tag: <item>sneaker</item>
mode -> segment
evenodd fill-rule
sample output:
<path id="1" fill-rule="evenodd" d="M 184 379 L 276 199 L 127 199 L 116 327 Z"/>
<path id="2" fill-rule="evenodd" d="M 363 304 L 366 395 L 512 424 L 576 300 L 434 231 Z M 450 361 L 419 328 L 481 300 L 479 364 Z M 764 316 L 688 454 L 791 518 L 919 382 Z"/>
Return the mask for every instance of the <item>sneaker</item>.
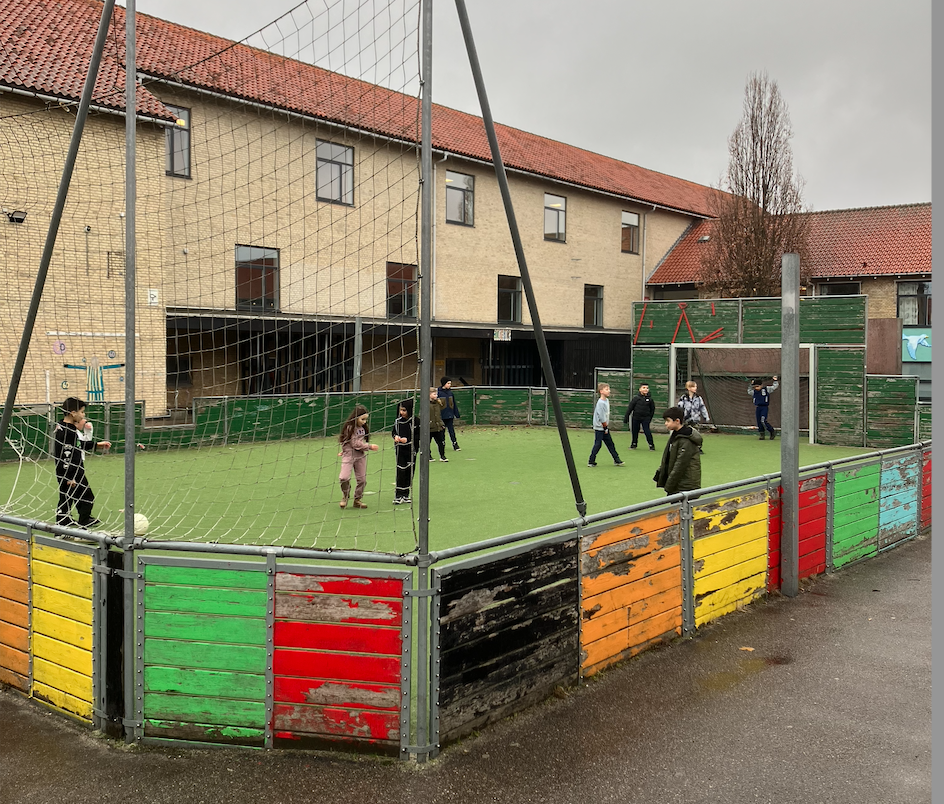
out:
<path id="1" fill-rule="evenodd" d="M 75 528 L 80 527 L 76 521 L 70 518 L 59 520 L 56 522 L 57 526 L 71 528 Z"/>
<path id="2" fill-rule="evenodd" d="M 770 431 L 770 440 L 774 440 L 776 437 L 776 431 L 772 431 L 771 433 Z"/>
<path id="3" fill-rule="evenodd" d="M 650 451 L 654 451 L 656 450 L 655 446 L 651 444 L 649 447 Z"/>
<path id="4" fill-rule="evenodd" d="M 461 451 L 460 447 L 456 444 L 453 445 L 454 451 Z"/>
<path id="5" fill-rule="evenodd" d="M 622 467 L 625 466 L 625 463 L 621 461 L 619 461 L 614 463 L 614 465 L 618 467 Z"/>
<path id="6" fill-rule="evenodd" d="M 765 436 L 766 435 L 763 434 L 759 435 L 759 440 L 765 440 Z"/>
<path id="7" fill-rule="evenodd" d="M 352 504 L 353 508 L 358 509 L 365 509 L 368 507 L 362 500 L 355 498 Z"/>
<path id="8" fill-rule="evenodd" d="M 348 501 L 347 498 L 343 498 L 339 503 L 339 507 L 342 509 L 345 509 Z"/>
<path id="9" fill-rule="evenodd" d="M 403 502 L 403 498 L 399 497 L 395 497 L 393 501 L 394 506 L 395 505 L 399 505 Z"/>
<path id="10" fill-rule="evenodd" d="M 598 465 L 595 463 L 588 463 L 587 466 L 590 467 L 595 467 Z"/>
<path id="11" fill-rule="evenodd" d="M 78 523 L 78 527 L 85 529 L 93 528 L 101 524 L 101 520 L 93 517 L 86 522 L 82 523 L 83 522 Z"/>
<path id="12" fill-rule="evenodd" d="M 630 449 L 637 449 L 637 444 L 631 444 Z"/>
<path id="13" fill-rule="evenodd" d="M 412 499 L 409 497 L 405 497 L 401 498 L 401 503 L 404 504 L 408 504 L 412 503 Z"/>
<path id="14" fill-rule="evenodd" d="M 448 462 L 448 458 L 447 458 L 443 456 L 439 459 L 441 463 L 442 462 Z"/>

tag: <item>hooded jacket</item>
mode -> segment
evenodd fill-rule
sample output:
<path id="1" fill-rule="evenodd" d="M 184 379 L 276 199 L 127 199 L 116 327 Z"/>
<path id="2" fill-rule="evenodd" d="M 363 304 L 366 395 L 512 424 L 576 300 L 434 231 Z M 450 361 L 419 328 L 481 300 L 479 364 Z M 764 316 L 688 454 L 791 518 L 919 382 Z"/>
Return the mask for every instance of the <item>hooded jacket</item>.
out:
<path id="1" fill-rule="evenodd" d="M 701 466 L 699 449 L 703 441 L 701 433 L 687 425 L 672 434 L 664 450 L 661 464 L 653 479 L 659 488 L 663 488 L 669 496 L 682 491 L 691 491 L 701 487 Z"/>
<path id="2" fill-rule="evenodd" d="M 655 405 L 651 395 L 636 394 L 631 400 L 623 418 L 624 423 L 628 423 L 630 419 L 649 421 L 655 416 Z"/>
<path id="3" fill-rule="evenodd" d="M 412 441 L 412 452 L 415 453 L 419 451 L 420 423 L 419 419 L 413 415 L 414 401 L 410 397 L 397 403 L 398 412 L 392 428 L 391 434 L 408 440 L 406 444 L 396 443 L 397 450 L 411 449 L 410 445 Z M 406 419 L 399 417 L 399 407 L 405 408 L 408 414 Z"/>

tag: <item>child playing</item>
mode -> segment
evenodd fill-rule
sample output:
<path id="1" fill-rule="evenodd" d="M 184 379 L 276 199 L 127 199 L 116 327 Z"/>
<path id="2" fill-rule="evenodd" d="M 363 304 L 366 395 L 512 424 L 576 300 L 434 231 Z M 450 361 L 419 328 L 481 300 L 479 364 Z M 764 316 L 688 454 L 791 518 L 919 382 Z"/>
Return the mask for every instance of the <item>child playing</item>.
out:
<path id="1" fill-rule="evenodd" d="M 703 398 L 697 393 L 698 387 L 696 381 L 690 380 L 686 382 L 686 390 L 679 399 L 678 406 L 682 411 L 684 415 L 684 423 L 690 425 L 697 429 L 699 424 L 707 423 L 709 415 Z M 703 453 L 703 449 L 699 450 Z"/>
<path id="2" fill-rule="evenodd" d="M 651 451 L 655 451 L 654 441 L 649 426 L 655 411 L 655 404 L 651 397 L 648 384 L 641 384 L 639 392 L 631 401 L 623 418 L 624 424 L 632 420 L 632 438 L 631 449 L 636 449 L 640 427 L 644 433 Z"/>
<path id="3" fill-rule="evenodd" d="M 701 487 L 701 471 L 699 447 L 702 441 L 702 435 L 691 426 L 683 423 L 684 415 L 680 408 L 673 407 L 666 410 L 663 415 L 666 427 L 670 433 L 670 438 L 664 450 L 662 461 L 653 478 L 657 486 L 664 489 L 669 496 L 682 491 L 694 490 Z"/>
<path id="4" fill-rule="evenodd" d="M 445 405 L 445 400 L 438 397 L 438 388 L 430 388 L 429 398 L 430 416 L 430 444 L 434 441 L 437 445 L 441 462 L 448 462 L 445 453 L 445 427 L 442 417 L 442 411 Z M 435 460 L 432 451 L 430 448 L 429 460 Z"/>
<path id="5" fill-rule="evenodd" d="M 441 417 L 445 426 L 449 433 L 454 451 L 460 451 L 454 428 L 454 419 L 460 418 L 459 410 L 452 389 L 452 384 L 448 377 L 441 377 L 441 385 L 438 391 L 438 397 L 444 401 L 444 407 L 441 413 Z"/>
<path id="6" fill-rule="evenodd" d="M 59 484 L 59 501 L 56 514 L 56 521 L 60 526 L 90 528 L 102 523 L 91 515 L 95 497 L 86 478 L 84 467 L 84 452 L 93 451 L 97 448 L 108 449 L 112 444 L 108 441 L 96 441 L 92 436 L 92 425 L 85 420 L 86 402 L 74 397 L 69 397 L 62 403 L 63 419 L 56 424 L 54 434 L 55 441 L 54 454 L 56 473 Z M 77 524 L 70 516 L 73 503 L 79 516 Z"/>
<path id="7" fill-rule="evenodd" d="M 608 399 L 610 395 L 610 386 L 605 383 L 598 383 L 599 398 L 596 403 L 593 416 L 594 444 L 588 462 L 589 467 L 596 467 L 596 457 L 602 445 L 606 445 L 613 459 L 616 466 L 624 466 L 618 454 L 608 428 L 608 424 L 610 408 Z"/>
<path id="8" fill-rule="evenodd" d="M 369 432 L 367 428 L 369 413 L 363 405 L 357 404 L 343 425 L 339 436 L 342 452 L 342 464 L 339 479 L 343 497 L 339 504 L 340 508 L 346 509 L 350 492 L 350 478 L 353 470 L 356 480 L 353 504 L 354 508 L 363 509 L 368 507 L 362 500 L 366 485 L 366 460 L 368 451 L 378 451 L 379 445 L 369 443 Z"/>
<path id="9" fill-rule="evenodd" d="M 405 399 L 398 403 L 398 417 L 395 421 L 392 430 L 392 434 L 395 445 L 396 461 L 396 486 L 394 504 L 412 503 L 410 495 L 416 455 L 419 447 L 420 422 L 418 418 L 413 416 L 413 399 Z"/>
<path id="10" fill-rule="evenodd" d="M 755 379 L 748 388 L 748 395 L 753 397 L 756 420 L 760 440 L 765 440 L 765 430 L 770 433 L 770 439 L 774 440 L 776 436 L 776 430 L 769 424 L 768 418 L 770 393 L 776 390 L 779 386 L 778 378 L 774 376 L 772 385 L 765 387 L 763 379 Z"/>

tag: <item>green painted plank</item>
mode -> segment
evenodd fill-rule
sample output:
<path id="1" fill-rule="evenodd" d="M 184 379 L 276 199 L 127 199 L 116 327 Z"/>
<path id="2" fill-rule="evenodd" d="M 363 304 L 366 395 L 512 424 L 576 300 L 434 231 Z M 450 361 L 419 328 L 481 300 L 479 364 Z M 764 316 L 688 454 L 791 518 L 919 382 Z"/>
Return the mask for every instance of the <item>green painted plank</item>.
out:
<path id="1" fill-rule="evenodd" d="M 146 637 L 165 638 L 189 641 L 214 642 L 231 644 L 260 645 L 265 643 L 266 635 L 266 624 L 264 619 L 257 619 L 208 615 L 190 615 L 184 614 L 146 611 L 144 621 L 144 632 Z"/>
<path id="2" fill-rule="evenodd" d="M 508 389 L 504 388 L 493 389 L 479 388 L 475 394 L 475 424 L 493 424 L 497 425 L 528 424 L 530 410 L 529 389 L 525 388 Z"/>
<path id="3" fill-rule="evenodd" d="M 267 589 L 267 576 L 261 564 L 257 570 L 250 569 L 248 564 L 246 570 L 228 570 L 212 568 L 173 566 L 150 564 L 145 564 L 145 580 L 147 584 L 167 584 L 219 588 L 250 589 Z"/>
<path id="4" fill-rule="evenodd" d="M 147 719 L 144 724 L 145 736 L 155 738 L 201 740 L 242 744 L 263 742 L 265 737 L 265 729 L 242 728 L 200 723 L 181 724 L 175 721 L 155 720 Z"/>
<path id="5" fill-rule="evenodd" d="M 834 554 L 833 559 L 833 565 L 837 569 L 851 562 L 877 553 L 877 544 L 873 542 L 870 544 L 863 544 L 838 556 Z"/>
<path id="6" fill-rule="evenodd" d="M 266 668 L 266 648 L 261 646 L 238 645 L 146 638 L 144 648 L 144 662 L 148 665 L 165 665 L 169 666 L 264 673 Z"/>
<path id="7" fill-rule="evenodd" d="M 254 617 L 266 617 L 267 592 L 263 590 L 229 589 L 217 589 L 201 587 L 172 586 L 147 584 L 144 591 L 145 608 L 150 611 L 156 610 Z"/>
<path id="8" fill-rule="evenodd" d="M 870 527 L 878 527 L 879 504 L 877 500 L 859 508 L 834 512 L 834 529 L 843 527 L 861 522 Z"/>
<path id="9" fill-rule="evenodd" d="M 265 728 L 265 701 L 247 701 L 155 693 L 144 694 L 144 718 L 156 720 L 182 721 L 193 723 L 219 724 L 231 727 L 246 727 Z"/>
<path id="10" fill-rule="evenodd" d="M 152 666 L 146 666 L 144 670 L 144 692 L 169 693 L 193 696 L 201 696 L 264 701 L 266 694 L 266 682 L 264 674 L 237 673 L 199 669 Z"/>

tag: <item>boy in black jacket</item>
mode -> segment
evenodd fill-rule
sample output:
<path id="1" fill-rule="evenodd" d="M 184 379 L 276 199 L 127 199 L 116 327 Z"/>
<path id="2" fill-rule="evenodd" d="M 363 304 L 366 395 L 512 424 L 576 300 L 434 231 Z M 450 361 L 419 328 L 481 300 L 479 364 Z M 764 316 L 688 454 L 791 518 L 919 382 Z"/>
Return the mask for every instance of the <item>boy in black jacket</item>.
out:
<path id="1" fill-rule="evenodd" d="M 93 451 L 98 447 L 109 449 L 112 443 L 106 441 L 97 441 L 92 438 L 91 426 L 85 419 L 86 402 L 74 397 L 69 397 L 62 403 L 63 419 L 56 424 L 54 434 L 54 454 L 56 473 L 59 486 L 59 501 L 56 514 L 56 523 L 66 527 L 90 528 L 100 524 L 100 520 L 92 516 L 94 495 L 88 483 L 84 469 L 84 451 Z M 71 517 L 71 510 L 74 503 L 78 514 L 78 524 Z"/>
<path id="2" fill-rule="evenodd" d="M 655 450 L 654 442 L 649 426 L 655 412 L 655 406 L 650 394 L 649 387 L 646 383 L 639 387 L 639 392 L 631 401 L 624 416 L 624 424 L 632 420 L 632 438 L 631 449 L 636 449 L 640 427 L 641 427 L 645 435 L 651 451 Z"/>
<path id="3" fill-rule="evenodd" d="M 413 475 L 415 467 L 415 457 L 419 450 L 420 426 L 419 418 L 413 416 L 414 399 L 404 399 L 398 403 L 398 417 L 395 421 L 392 430 L 392 436 L 395 444 L 396 464 L 396 487 L 394 504 L 412 503 L 410 495 Z"/>

